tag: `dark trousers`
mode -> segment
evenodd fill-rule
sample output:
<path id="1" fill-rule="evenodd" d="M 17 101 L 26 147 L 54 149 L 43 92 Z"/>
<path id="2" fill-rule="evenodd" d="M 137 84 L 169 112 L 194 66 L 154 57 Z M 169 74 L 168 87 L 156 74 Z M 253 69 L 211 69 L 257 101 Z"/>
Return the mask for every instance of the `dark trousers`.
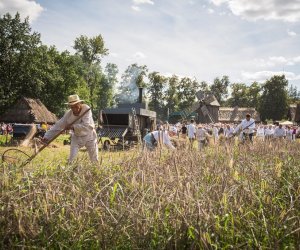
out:
<path id="1" fill-rule="evenodd" d="M 243 138 L 244 140 L 248 140 L 249 139 L 252 143 L 253 141 L 253 133 L 248 133 L 250 134 L 244 133 L 243 134 Z"/>

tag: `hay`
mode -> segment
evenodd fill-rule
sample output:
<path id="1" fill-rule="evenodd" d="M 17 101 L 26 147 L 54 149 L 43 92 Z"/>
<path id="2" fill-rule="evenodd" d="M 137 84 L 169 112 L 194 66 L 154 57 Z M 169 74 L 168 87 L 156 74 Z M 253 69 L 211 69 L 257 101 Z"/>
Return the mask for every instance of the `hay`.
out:
<path id="1" fill-rule="evenodd" d="M 171 140 L 171 141 L 175 148 L 180 149 L 186 149 L 188 145 L 188 140 L 186 139 L 180 138 L 176 138 L 172 137 Z"/>

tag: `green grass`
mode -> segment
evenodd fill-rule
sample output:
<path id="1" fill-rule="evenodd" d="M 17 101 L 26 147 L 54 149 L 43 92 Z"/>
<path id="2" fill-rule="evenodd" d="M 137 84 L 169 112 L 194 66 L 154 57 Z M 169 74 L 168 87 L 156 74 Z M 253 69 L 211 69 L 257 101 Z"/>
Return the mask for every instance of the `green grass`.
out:
<path id="1" fill-rule="evenodd" d="M 8 136 L 4 135 L 0 135 L 0 145 L 5 145 L 5 144 L 10 142 L 11 138 L 11 135 L 6 135 Z"/>

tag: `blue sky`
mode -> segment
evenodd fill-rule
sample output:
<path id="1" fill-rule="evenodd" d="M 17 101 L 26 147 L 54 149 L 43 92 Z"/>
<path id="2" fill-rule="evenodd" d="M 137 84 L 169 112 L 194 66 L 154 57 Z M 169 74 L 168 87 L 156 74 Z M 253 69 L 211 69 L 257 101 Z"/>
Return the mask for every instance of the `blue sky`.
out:
<path id="1" fill-rule="evenodd" d="M 85 34 L 90 37 L 101 34 L 110 53 L 103 61 L 103 67 L 108 61 L 117 64 L 121 75 L 130 64 L 135 63 L 148 66 L 150 72 L 157 71 L 165 75 L 173 75 L 195 77 L 200 81 L 204 80 L 211 83 L 215 77 L 228 75 L 231 82 L 244 82 L 249 84 L 255 80 L 264 81 L 273 75 L 285 73 L 290 83 L 300 88 L 300 0 L 85 0 L 0 0 L 0 14 L 20 12 L 22 16 L 29 16 L 33 30 L 41 33 L 41 40 L 48 45 L 54 45 L 60 50 L 68 50 L 72 52 L 72 48 L 75 38 Z"/>

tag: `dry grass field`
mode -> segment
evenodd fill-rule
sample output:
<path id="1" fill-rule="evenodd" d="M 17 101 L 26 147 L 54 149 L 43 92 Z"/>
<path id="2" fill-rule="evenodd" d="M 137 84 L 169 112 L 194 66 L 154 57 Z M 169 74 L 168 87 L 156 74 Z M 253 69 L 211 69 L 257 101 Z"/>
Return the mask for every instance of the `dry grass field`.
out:
<path id="1" fill-rule="evenodd" d="M 217 146 L 211 145 L 200 152 L 196 148 L 171 151 L 163 150 L 147 153 L 137 149 L 124 152 L 100 152 L 100 162 L 96 165 L 90 164 L 85 152 L 81 152 L 76 162 L 71 165 L 66 165 L 68 146 L 46 149 L 31 163 L 22 168 L 17 168 L 2 162 L 0 172 L 0 249 L 16 248 L 87 249 L 300 249 L 300 143 L 286 144 L 280 143 L 275 146 L 258 142 L 252 146 Z M 1 152 L 7 148 L 1 147 Z"/>

